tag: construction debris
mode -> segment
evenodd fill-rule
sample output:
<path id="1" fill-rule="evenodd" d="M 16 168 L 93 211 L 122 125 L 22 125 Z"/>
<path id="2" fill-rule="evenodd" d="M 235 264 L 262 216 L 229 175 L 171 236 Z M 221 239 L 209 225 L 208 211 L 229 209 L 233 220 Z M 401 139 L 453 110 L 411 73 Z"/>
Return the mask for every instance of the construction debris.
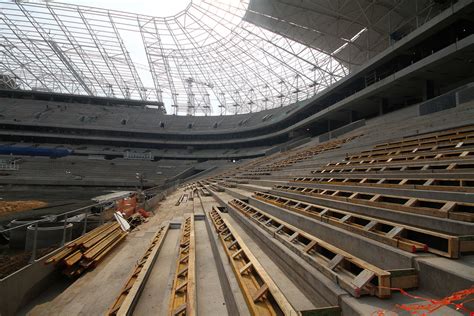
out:
<path id="1" fill-rule="evenodd" d="M 0 201 L 0 215 L 4 215 L 8 213 L 18 212 L 44 207 L 48 205 L 48 203 L 42 201 L 34 200 L 26 200 L 24 201 Z"/>
<path id="2" fill-rule="evenodd" d="M 93 230 L 68 244 L 59 252 L 47 260 L 45 264 L 55 264 L 66 275 L 70 277 L 76 277 L 82 274 L 88 269 L 92 269 L 116 246 L 125 238 L 128 233 L 123 231 L 118 223 L 114 222 L 105 224 Z"/>
<path id="3" fill-rule="evenodd" d="M 184 193 L 186 194 L 182 194 L 176 203 L 175 206 L 179 206 L 182 203 L 187 203 L 188 199 L 188 194 Z"/>
<path id="4" fill-rule="evenodd" d="M 136 227 L 148 221 L 148 218 L 145 217 L 140 214 L 136 213 L 137 214 L 134 214 L 127 219 L 129 224 L 131 228 L 129 229 L 132 230 L 136 228 Z"/>

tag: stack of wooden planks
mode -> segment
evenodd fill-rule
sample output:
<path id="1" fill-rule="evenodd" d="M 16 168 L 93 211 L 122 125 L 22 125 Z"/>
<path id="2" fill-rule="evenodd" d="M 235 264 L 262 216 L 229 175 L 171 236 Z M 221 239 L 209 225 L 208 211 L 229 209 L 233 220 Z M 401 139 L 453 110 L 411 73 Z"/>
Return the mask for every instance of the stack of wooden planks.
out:
<path id="1" fill-rule="evenodd" d="M 80 275 L 88 269 L 93 268 L 116 246 L 126 237 L 127 233 L 122 230 L 117 222 L 112 222 L 103 225 L 93 230 L 64 246 L 62 250 L 47 260 L 45 264 L 55 264 L 66 275 L 70 277 L 75 277 Z"/>

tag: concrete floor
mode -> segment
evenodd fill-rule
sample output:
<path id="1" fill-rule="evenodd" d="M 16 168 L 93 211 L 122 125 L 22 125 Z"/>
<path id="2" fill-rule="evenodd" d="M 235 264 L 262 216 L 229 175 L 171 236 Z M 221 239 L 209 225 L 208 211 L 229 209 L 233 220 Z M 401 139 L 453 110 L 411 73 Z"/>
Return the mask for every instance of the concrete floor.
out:
<path id="1" fill-rule="evenodd" d="M 131 234 L 127 237 L 126 241 L 119 246 L 100 263 L 97 268 L 83 275 L 57 296 L 32 308 L 28 314 L 31 315 L 92 315 L 104 313 L 112 303 L 123 285 L 135 263 L 138 261 L 145 251 L 150 240 L 153 236 L 155 232 L 142 230 Z"/>
<path id="2" fill-rule="evenodd" d="M 129 234 L 125 241 L 118 247 L 94 270 L 87 273 L 77 280 L 71 283 L 61 278 L 46 291 L 22 310 L 19 314 L 38 315 L 97 315 L 104 314 L 118 294 L 134 265 L 143 254 L 158 227 L 167 221 L 180 221 L 185 213 L 203 214 L 209 212 L 218 202 L 212 197 L 203 197 L 175 206 L 176 202 L 182 194 L 183 190 L 177 190 L 169 195 L 156 209 L 153 217 L 136 231 Z M 197 311 L 199 315 L 228 315 L 220 280 L 205 221 L 195 219 L 196 253 L 196 269 Z M 170 229 L 136 307 L 134 315 L 166 315 L 174 275 L 180 229 Z M 310 310 L 319 307 L 311 298 L 306 297 L 302 291 L 265 252 L 239 223 L 228 214 L 222 212 L 222 216 L 228 220 L 292 305 L 298 310 Z M 396 304 L 412 304 L 417 301 L 394 292 L 393 299 L 386 301 L 371 297 L 355 298 L 348 296 L 343 299 L 345 304 L 349 304 L 362 315 L 367 313 L 372 314 L 380 310 L 392 310 Z M 462 315 L 453 309 L 444 307 L 439 312 L 451 315 Z M 228 192 L 219 193 L 219 197 L 225 202 L 234 199 Z M 417 290 L 409 293 L 425 297 L 433 297 L 432 294 Z M 230 189 L 245 196 L 250 195 L 249 191 L 236 188 Z M 452 261 L 442 258 L 438 258 L 439 262 Z"/>
<path id="3" fill-rule="evenodd" d="M 174 275 L 176 267 L 176 263 L 178 244 L 180 233 L 180 229 L 170 229 L 163 243 L 162 247 L 147 281 L 136 307 L 134 311 L 134 315 L 167 315 L 167 311 L 170 298 L 169 294 L 172 288 Z"/>
<path id="4" fill-rule="evenodd" d="M 224 295 L 222 290 L 216 265 L 210 244 L 209 238 L 204 220 L 195 220 L 196 259 L 196 281 L 197 303 L 197 311 L 198 315 L 228 315 L 225 304 Z"/>
<path id="5" fill-rule="evenodd" d="M 195 220 L 196 262 L 196 280 L 197 302 L 197 309 L 198 315 L 227 315 L 228 313 L 225 303 L 224 295 L 219 278 L 217 268 L 212 250 L 210 246 L 210 239 L 206 228 L 205 219 L 200 220 Z M 194 215 L 204 215 L 206 211 L 211 210 L 214 205 L 218 205 L 213 197 L 204 197 L 194 198 Z"/>
<path id="6" fill-rule="evenodd" d="M 137 261 L 142 257 L 157 229 L 165 222 L 189 212 L 192 201 L 182 204 L 178 208 L 174 205 L 182 194 L 182 190 L 177 190 L 168 196 L 155 210 L 155 216 L 151 217 L 148 222 L 139 227 L 139 229 L 129 234 L 125 240 L 115 249 L 93 270 L 86 273 L 61 292 L 57 287 L 64 287 L 63 283 L 54 284 L 42 295 L 34 300 L 23 309 L 22 313 L 32 315 L 96 315 L 103 314 L 113 302 Z"/>

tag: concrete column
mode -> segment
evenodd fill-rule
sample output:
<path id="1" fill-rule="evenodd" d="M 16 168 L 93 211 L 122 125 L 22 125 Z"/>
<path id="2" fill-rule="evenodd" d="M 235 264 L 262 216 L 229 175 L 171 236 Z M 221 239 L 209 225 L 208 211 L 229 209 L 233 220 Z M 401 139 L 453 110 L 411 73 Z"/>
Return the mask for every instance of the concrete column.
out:
<path id="1" fill-rule="evenodd" d="M 435 96 L 435 88 L 433 80 L 427 80 L 423 83 L 422 92 L 422 97 L 423 101 L 429 100 Z"/>
<path id="2" fill-rule="evenodd" d="M 304 135 L 309 133 L 310 132 L 306 130 L 310 127 L 308 125 L 307 129 L 306 128 L 302 130 L 302 129 L 297 130 L 293 130 L 288 133 L 288 138 L 291 139 Z"/>
<path id="3" fill-rule="evenodd" d="M 355 122 L 353 121 L 357 121 L 359 116 L 357 111 L 355 111 L 351 110 L 350 112 L 349 110 L 349 119 L 350 123 Z"/>
<path id="4" fill-rule="evenodd" d="M 382 115 L 386 113 L 388 108 L 388 99 L 386 98 L 382 98 L 380 99 L 379 108 L 379 115 Z"/>

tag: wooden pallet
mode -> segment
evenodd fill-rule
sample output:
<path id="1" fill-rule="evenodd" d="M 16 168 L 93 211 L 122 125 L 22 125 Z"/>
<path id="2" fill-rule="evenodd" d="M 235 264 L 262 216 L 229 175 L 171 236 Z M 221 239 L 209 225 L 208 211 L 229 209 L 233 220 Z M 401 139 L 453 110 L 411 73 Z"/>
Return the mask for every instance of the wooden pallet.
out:
<path id="1" fill-rule="evenodd" d="M 333 208 L 326 207 L 297 200 L 257 191 L 253 195 L 259 200 L 299 214 L 313 218 L 333 226 L 338 227 L 357 234 L 409 252 L 425 252 L 425 251 L 449 258 L 458 258 L 462 252 L 470 252 L 474 251 L 474 235 L 466 236 L 454 236 L 398 223 L 375 218 Z"/>
<path id="2" fill-rule="evenodd" d="M 220 240 L 229 260 L 237 280 L 250 312 L 253 315 L 300 315 L 300 313 L 294 309 L 274 282 L 248 248 L 230 224 L 220 216 L 219 212 L 214 206 L 212 210 L 209 214 Z"/>
<path id="3" fill-rule="evenodd" d="M 364 160 L 379 159 L 394 157 L 399 157 L 417 155 L 423 154 L 421 155 L 437 152 L 449 154 L 450 152 L 457 151 L 466 151 L 464 150 L 472 151 L 474 146 L 474 138 L 472 139 L 466 140 L 458 142 L 444 142 L 434 145 L 430 144 L 426 145 L 417 145 L 400 148 L 392 149 L 375 150 L 365 151 L 360 153 L 347 155 L 345 159 L 347 161 L 355 162 Z"/>
<path id="4" fill-rule="evenodd" d="M 310 159 L 319 154 L 326 151 L 335 149 L 340 147 L 342 143 L 336 143 L 328 145 L 327 144 L 323 145 L 318 145 L 314 148 L 307 149 L 300 153 L 294 154 L 283 160 L 278 161 L 268 166 L 264 167 L 260 169 L 256 169 L 255 171 L 269 170 L 274 171 L 280 170 L 286 167 L 294 164 L 301 161 Z"/>
<path id="5" fill-rule="evenodd" d="M 457 158 L 459 157 L 463 159 L 474 156 L 474 148 L 471 146 L 468 148 L 445 150 L 440 150 L 418 151 L 403 154 L 398 151 L 396 152 L 390 152 L 383 155 L 362 158 L 356 159 L 349 159 L 345 158 L 344 161 L 347 165 L 355 164 L 372 163 L 397 162 L 409 161 L 418 160 L 439 160 Z"/>
<path id="6" fill-rule="evenodd" d="M 443 141 L 449 141 L 453 142 L 474 137 L 474 125 L 469 126 L 451 129 L 435 132 L 418 135 L 415 136 L 405 137 L 398 141 L 394 141 L 380 144 L 376 145 L 375 148 L 380 149 L 397 148 L 403 146 L 415 145 L 431 143 L 437 143 Z"/>
<path id="7" fill-rule="evenodd" d="M 374 295 L 380 298 L 387 298 L 391 296 L 391 289 L 395 284 L 401 285 L 405 288 L 413 288 L 418 286 L 418 279 L 414 269 L 404 269 L 405 274 L 403 280 L 396 277 L 392 278 L 390 272 L 379 268 L 338 248 L 283 221 L 239 200 L 235 199 L 228 203 L 233 208 L 260 226 L 268 233 L 311 264 L 334 282 L 336 283 L 353 296 L 358 297 L 365 295 Z M 411 277 L 406 278 L 407 274 Z"/>
<path id="8" fill-rule="evenodd" d="M 203 187 L 198 190 L 200 190 L 199 194 L 201 195 L 199 196 L 210 196 L 212 195 L 210 191 L 205 187 Z"/>
<path id="9" fill-rule="evenodd" d="M 291 182 L 300 183 L 316 183 L 322 185 L 345 186 L 358 186 L 365 187 L 405 189 L 415 190 L 444 191 L 459 192 L 474 193 L 474 178 L 469 178 L 466 174 L 464 178 L 456 178 L 458 179 L 437 177 L 436 174 L 432 174 L 425 177 L 411 178 L 399 177 L 401 176 L 395 177 L 387 175 L 382 178 L 371 177 L 370 175 L 357 177 L 346 177 L 342 176 L 336 177 L 297 177 L 291 180 Z"/>
<path id="10" fill-rule="evenodd" d="M 474 160 L 472 159 L 464 160 L 452 159 L 448 161 L 422 161 L 390 163 L 357 164 L 348 166 L 343 163 L 336 164 L 333 166 L 326 166 L 310 172 L 313 174 L 319 174 L 324 175 L 332 173 L 370 173 L 403 172 L 421 172 L 425 173 L 444 172 L 457 172 L 461 171 L 470 173 L 474 172 Z"/>
<path id="11" fill-rule="evenodd" d="M 414 162 L 418 165 L 422 163 L 426 165 L 426 164 L 443 162 L 445 163 L 472 162 L 474 157 L 474 151 L 465 151 L 461 152 L 457 152 L 452 155 L 435 154 L 427 155 L 416 155 L 408 157 L 402 157 L 402 159 L 398 160 L 393 157 L 386 159 L 370 159 L 356 162 L 346 161 L 334 163 L 329 163 L 324 167 L 319 170 L 328 169 L 336 169 L 342 167 L 348 169 L 353 168 L 357 168 L 365 166 L 388 166 L 396 164 L 397 165 L 410 165 Z"/>
<path id="12" fill-rule="evenodd" d="M 455 220 L 470 222 L 474 222 L 474 204 L 440 200 L 416 198 L 392 195 L 361 192 L 345 190 L 333 190 L 285 185 L 275 185 L 275 189 L 303 194 L 333 200 L 394 210 L 408 213 L 412 213 Z"/>
<path id="13" fill-rule="evenodd" d="M 122 288 L 119 294 L 107 312 L 107 315 L 116 315 L 123 316 L 132 314 L 139 297 L 143 289 L 160 250 L 169 228 L 169 224 L 160 227 L 154 236 L 149 246 L 142 257 L 138 262 Z"/>
<path id="14" fill-rule="evenodd" d="M 179 251 L 173 285 L 171 290 L 170 301 L 168 311 L 168 315 L 171 316 L 182 315 L 191 316 L 196 315 L 196 291 L 195 268 L 195 247 L 194 224 L 194 216 L 191 214 L 187 214 L 182 225 L 179 248 Z"/>
<path id="15" fill-rule="evenodd" d="M 290 153 L 281 153 L 274 156 L 270 156 L 268 160 L 264 160 L 266 164 L 259 163 L 259 164 L 252 165 L 252 168 L 245 168 L 246 171 L 261 172 L 277 171 L 281 170 L 286 167 L 302 161 L 310 159 L 319 154 L 326 151 L 333 150 L 350 141 L 362 135 L 353 136 L 341 139 L 333 140 L 316 145 L 311 147 L 289 152 Z"/>

